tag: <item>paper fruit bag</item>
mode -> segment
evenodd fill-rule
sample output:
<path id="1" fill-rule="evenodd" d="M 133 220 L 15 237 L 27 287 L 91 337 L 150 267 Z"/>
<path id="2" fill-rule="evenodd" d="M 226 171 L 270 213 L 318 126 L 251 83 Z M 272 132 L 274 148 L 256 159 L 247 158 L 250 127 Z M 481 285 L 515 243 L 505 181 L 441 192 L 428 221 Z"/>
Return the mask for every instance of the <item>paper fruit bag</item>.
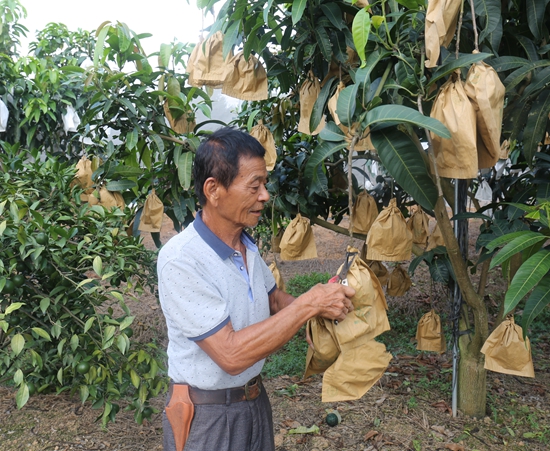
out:
<path id="1" fill-rule="evenodd" d="M 154 188 L 151 193 L 148 195 L 144 205 L 138 228 L 140 231 L 151 232 L 161 232 L 162 224 L 164 213 L 164 205 L 156 193 Z"/>
<path id="2" fill-rule="evenodd" d="M 498 75 L 492 67 L 483 62 L 473 64 L 468 73 L 465 85 L 465 90 L 475 110 L 477 122 L 477 142 L 478 164 L 478 169 L 493 167 L 500 157 L 501 152 L 500 143 L 504 102 L 505 92 L 505 88 Z"/>
<path id="3" fill-rule="evenodd" d="M 314 348 L 308 347 L 306 358 L 306 366 L 304 379 L 312 375 L 321 373 L 328 369 L 336 360 L 340 353 L 340 349 L 334 338 L 334 333 L 332 330 L 335 326 L 332 321 L 319 317 L 314 317 L 307 322 L 306 327 L 308 333 L 312 340 Z"/>
<path id="4" fill-rule="evenodd" d="M 366 191 L 362 191 L 357 197 L 352 209 L 353 221 L 353 232 L 364 234 L 368 234 L 371 227 L 378 215 L 378 208 L 375 199 Z"/>
<path id="5" fill-rule="evenodd" d="M 426 246 L 429 230 L 429 216 L 418 206 L 407 221 L 407 228 L 411 231 L 412 235 L 412 241 L 414 244 L 418 244 L 422 246 Z"/>
<path id="6" fill-rule="evenodd" d="M 485 355 L 485 368 L 492 371 L 519 376 L 530 377 L 534 377 L 534 369 L 532 359 L 530 342 L 528 337 L 524 340 L 522 327 L 515 324 L 513 317 L 509 317 L 502 322 L 490 335 L 480 351 Z"/>
<path id="7" fill-rule="evenodd" d="M 276 261 L 274 261 L 268 266 L 271 271 L 275 279 L 277 287 L 281 290 L 285 291 L 285 284 L 281 274 L 277 265 Z"/>
<path id="8" fill-rule="evenodd" d="M 468 97 L 464 88 L 464 84 L 456 73 L 441 87 L 432 107 L 430 117 L 437 119 L 445 125 L 451 134 L 450 139 L 440 137 L 431 132 L 432 142 L 439 176 L 448 178 L 469 179 L 477 177 L 478 168 L 476 115 L 475 110 Z"/>
<path id="9" fill-rule="evenodd" d="M 436 223 L 432 232 L 428 238 L 428 242 L 427 246 L 426 251 L 429 251 L 439 246 L 445 246 L 445 245 L 441 231 L 439 225 Z"/>
<path id="10" fill-rule="evenodd" d="M 235 98 L 248 101 L 258 101 L 268 99 L 268 87 L 266 70 L 256 57 L 250 54 L 247 61 L 243 52 L 238 52 L 227 64 L 227 74 L 222 89 L 222 93 Z"/>
<path id="11" fill-rule="evenodd" d="M 391 296 L 402 296 L 409 290 L 412 285 L 412 282 L 407 272 L 401 265 L 397 265 L 393 270 L 389 278 L 387 289 L 387 294 Z"/>
<path id="12" fill-rule="evenodd" d="M 367 260 L 394 261 L 410 260 L 412 249 L 412 233 L 408 228 L 405 220 L 396 203 L 396 199 L 391 199 L 389 205 L 382 210 L 371 227 L 366 241 L 367 247 Z"/>
<path id="13" fill-rule="evenodd" d="M 325 127 L 325 118 L 322 119 L 314 131 L 310 131 L 310 119 L 316 101 L 319 96 L 321 88 L 319 81 L 315 75 L 310 71 L 307 78 L 303 83 L 300 89 L 300 120 L 298 126 L 298 131 L 310 135 L 316 135 Z"/>
<path id="14" fill-rule="evenodd" d="M 204 42 L 199 42 L 195 47 L 190 56 L 186 70 L 189 75 L 188 80 L 191 86 L 200 87 L 204 85 L 214 88 L 221 88 L 225 80 L 227 73 L 226 62 L 223 57 L 223 35 L 220 30 L 210 37 Z"/>
<path id="15" fill-rule="evenodd" d="M 250 135 L 257 139 L 264 148 L 266 152 L 264 157 L 266 164 L 266 170 L 271 171 L 275 166 L 277 158 L 277 153 L 274 138 L 269 128 L 260 121 L 260 123 L 252 128 L 250 132 Z"/>
<path id="16" fill-rule="evenodd" d="M 370 260 L 366 262 L 378 279 L 382 287 L 383 286 L 387 285 L 389 278 L 389 273 L 386 267 L 382 262 L 375 260 Z"/>
<path id="17" fill-rule="evenodd" d="M 426 56 L 425 67 L 430 68 L 437 66 L 440 53 L 440 46 L 447 47 L 452 40 L 457 27 L 457 20 L 462 0 L 429 0 L 426 14 L 425 27 L 425 40 Z"/>
<path id="18" fill-rule="evenodd" d="M 417 350 L 426 351 L 432 351 L 442 353 L 446 351 L 446 343 L 439 315 L 432 309 L 431 311 L 422 316 L 417 326 L 416 341 L 417 339 Z"/>
<path id="19" fill-rule="evenodd" d="M 317 258 L 317 254 L 315 242 L 312 229 L 309 221 L 298 214 L 286 228 L 280 243 L 281 253 L 281 258 L 284 260 L 300 260 Z"/>

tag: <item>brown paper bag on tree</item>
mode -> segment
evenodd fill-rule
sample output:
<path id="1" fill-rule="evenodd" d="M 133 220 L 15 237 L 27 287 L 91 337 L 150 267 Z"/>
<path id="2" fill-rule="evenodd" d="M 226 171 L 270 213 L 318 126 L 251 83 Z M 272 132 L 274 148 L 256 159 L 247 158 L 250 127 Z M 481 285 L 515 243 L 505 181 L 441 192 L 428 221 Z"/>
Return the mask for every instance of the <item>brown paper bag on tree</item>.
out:
<path id="1" fill-rule="evenodd" d="M 317 252 L 313 232 L 309 221 L 298 214 L 286 228 L 280 243 L 281 253 L 281 258 L 284 260 L 300 260 L 317 258 Z"/>
<path id="2" fill-rule="evenodd" d="M 333 402 L 359 399 L 379 380 L 386 370 L 392 358 L 391 354 L 387 352 L 384 344 L 366 337 L 362 337 L 349 343 L 340 344 L 341 351 L 335 363 L 326 370 L 323 377 L 322 394 L 322 402 Z M 333 329 L 338 330 L 340 324 Z"/>
<path id="3" fill-rule="evenodd" d="M 407 228 L 411 231 L 412 235 L 412 241 L 414 244 L 418 244 L 422 246 L 426 246 L 428 236 L 429 228 L 429 216 L 424 212 L 419 205 L 409 218 L 407 222 Z"/>
<path id="4" fill-rule="evenodd" d="M 77 185 L 83 189 L 83 193 L 81 193 L 80 198 L 82 202 L 87 202 L 89 196 L 93 191 L 93 182 L 92 177 L 93 173 L 92 162 L 87 156 L 82 156 L 78 163 L 76 165 L 76 169 L 77 171 L 75 177 L 71 183 L 70 187 Z"/>
<path id="5" fill-rule="evenodd" d="M 387 289 L 387 294 L 391 296 L 402 296 L 409 290 L 412 285 L 412 282 L 406 270 L 401 267 L 401 265 L 397 265 L 393 270 L 389 278 Z"/>
<path id="6" fill-rule="evenodd" d="M 389 277 L 389 273 L 385 265 L 381 261 L 373 260 L 368 260 L 367 263 L 378 279 L 382 287 L 388 283 Z"/>
<path id="7" fill-rule="evenodd" d="M 423 315 L 418 323 L 416 336 L 417 344 L 417 350 L 426 351 L 432 351 L 442 353 L 446 351 L 446 343 L 439 315 L 432 309 L 431 311 Z"/>
<path id="8" fill-rule="evenodd" d="M 189 75 L 189 82 L 191 86 L 200 87 L 204 85 L 214 88 L 222 88 L 227 74 L 227 63 L 223 56 L 223 35 L 220 30 L 207 39 L 205 42 L 200 42 L 196 45 L 189 58 L 186 70 Z"/>
<path id="9" fill-rule="evenodd" d="M 353 221 L 353 232 L 364 234 L 368 234 L 371 227 L 378 215 L 377 205 L 375 199 L 366 191 L 362 191 L 357 197 L 352 209 Z"/>
<path id="10" fill-rule="evenodd" d="M 340 353 L 340 349 L 334 338 L 335 334 L 332 330 L 335 326 L 333 322 L 324 318 L 319 317 L 315 317 L 307 321 L 306 329 L 313 343 L 313 349 L 309 346 L 306 357 L 306 367 L 304 375 L 304 379 L 312 375 L 321 373 L 328 369 L 336 360 Z"/>
<path id="11" fill-rule="evenodd" d="M 281 290 L 285 291 L 285 284 L 281 274 L 280 273 L 276 260 L 275 260 L 268 266 L 271 271 L 275 279 L 277 287 Z"/>
<path id="12" fill-rule="evenodd" d="M 125 208 L 125 203 L 123 198 L 120 192 L 116 191 L 109 191 L 106 187 L 102 186 L 99 191 L 95 190 L 91 195 L 90 193 L 88 200 L 89 204 L 94 205 L 100 205 L 106 208 L 110 209 L 116 207 L 123 209 Z"/>
<path id="13" fill-rule="evenodd" d="M 438 246 L 445 246 L 444 240 L 439 226 L 437 222 L 436 223 L 432 232 L 428 238 L 428 242 L 427 246 L 426 251 L 429 251 L 433 249 Z"/>
<path id="14" fill-rule="evenodd" d="M 478 169 L 493 167 L 500 157 L 501 151 L 500 143 L 505 91 L 505 88 L 495 70 L 484 62 L 480 62 L 472 65 L 468 73 L 465 85 L 465 91 L 475 109 L 477 122 L 477 142 L 478 164 Z"/>
<path id="15" fill-rule="evenodd" d="M 515 324 L 513 317 L 511 316 L 501 323 L 490 335 L 482 347 L 481 351 L 485 356 L 485 369 L 497 372 L 519 376 L 530 377 L 534 377 L 534 369 L 532 359 L 530 342 L 528 336 L 523 340 L 523 331 L 521 326 Z"/>
<path id="16" fill-rule="evenodd" d="M 426 13 L 425 26 L 425 40 L 426 56 L 425 67 L 430 68 L 437 66 L 440 53 L 440 46 L 447 47 L 453 39 L 457 26 L 457 20 L 462 0 L 429 0 Z"/>
<path id="17" fill-rule="evenodd" d="M 166 118 L 167 118 L 171 128 L 177 133 L 180 134 L 191 133 L 195 129 L 196 123 L 194 119 L 189 119 L 188 115 L 185 113 L 175 120 L 170 111 L 168 101 L 166 101 L 163 106 Z"/>
<path id="18" fill-rule="evenodd" d="M 147 196 L 143 209 L 138 230 L 146 232 L 159 232 L 161 231 L 164 213 L 164 206 L 162 202 L 156 194 L 155 189 L 153 189 L 151 193 Z"/>
<path id="19" fill-rule="evenodd" d="M 405 219 L 396 204 L 396 199 L 391 199 L 389 205 L 382 210 L 371 227 L 366 241 L 367 247 L 367 260 L 396 261 L 406 260 L 410 259 L 412 250 L 412 233 L 408 230 Z"/>
<path id="20" fill-rule="evenodd" d="M 300 99 L 300 120 L 298 126 L 298 131 L 310 135 L 316 135 L 325 127 L 325 120 L 324 116 L 314 131 L 310 131 L 310 120 L 313 109 L 321 89 L 320 82 L 310 70 L 307 78 L 303 83 L 300 89 L 299 97 Z"/>
<path id="21" fill-rule="evenodd" d="M 259 123 L 250 130 L 250 135 L 257 139 L 264 148 L 266 152 L 264 157 L 266 164 L 266 170 L 271 171 L 275 166 L 277 158 L 277 152 L 273 135 L 267 126 L 263 125 L 263 121 L 259 121 Z"/>
<path id="22" fill-rule="evenodd" d="M 255 101 L 266 100 L 268 97 L 268 91 L 267 74 L 264 67 L 255 56 L 249 55 L 248 61 L 246 60 L 243 52 L 239 52 L 227 63 L 227 74 L 222 89 L 222 93 L 235 98 L 248 101 Z"/>
<path id="23" fill-rule="evenodd" d="M 448 129 L 451 135 L 450 139 L 443 138 L 430 132 L 439 176 L 449 178 L 468 179 L 476 177 L 478 170 L 476 113 L 465 91 L 464 84 L 456 73 L 441 87 L 433 105 L 430 116 L 442 122 Z"/>

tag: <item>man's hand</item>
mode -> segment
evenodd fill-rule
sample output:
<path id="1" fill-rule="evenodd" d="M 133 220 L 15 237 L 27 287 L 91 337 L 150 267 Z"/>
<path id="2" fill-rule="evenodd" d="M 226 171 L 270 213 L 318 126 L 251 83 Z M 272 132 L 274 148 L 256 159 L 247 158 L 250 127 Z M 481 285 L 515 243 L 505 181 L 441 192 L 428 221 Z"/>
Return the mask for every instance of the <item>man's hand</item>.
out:
<path id="1" fill-rule="evenodd" d="M 355 290 L 348 286 L 333 283 L 331 284 L 318 284 L 296 299 L 297 302 L 303 302 L 316 308 L 318 313 L 313 316 L 320 316 L 332 320 L 343 321 L 348 313 L 354 309 L 351 299 L 355 295 Z"/>

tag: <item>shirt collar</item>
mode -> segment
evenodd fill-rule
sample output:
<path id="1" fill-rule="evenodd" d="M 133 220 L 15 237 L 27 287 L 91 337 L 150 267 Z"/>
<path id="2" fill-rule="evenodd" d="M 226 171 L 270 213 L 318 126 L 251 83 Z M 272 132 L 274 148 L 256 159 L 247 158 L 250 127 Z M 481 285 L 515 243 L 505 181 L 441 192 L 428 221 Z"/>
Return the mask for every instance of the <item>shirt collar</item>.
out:
<path id="1" fill-rule="evenodd" d="M 194 227 L 200 237 L 224 260 L 230 257 L 235 252 L 236 251 L 222 241 L 218 236 L 214 234 L 202 220 L 202 210 L 195 216 Z M 258 249 L 252 237 L 247 232 L 243 230 L 241 234 L 241 241 L 246 247 L 248 249 L 254 252 L 258 252 Z"/>

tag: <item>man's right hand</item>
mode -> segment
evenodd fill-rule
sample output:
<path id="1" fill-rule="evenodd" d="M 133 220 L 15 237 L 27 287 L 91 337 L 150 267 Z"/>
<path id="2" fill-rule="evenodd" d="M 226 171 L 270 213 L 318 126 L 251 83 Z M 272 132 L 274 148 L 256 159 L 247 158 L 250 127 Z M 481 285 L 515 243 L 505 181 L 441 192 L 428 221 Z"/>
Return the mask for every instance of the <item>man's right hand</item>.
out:
<path id="1" fill-rule="evenodd" d="M 332 320 L 343 321 L 348 313 L 354 309 L 351 299 L 355 295 L 355 290 L 351 287 L 335 283 L 318 284 L 296 299 L 296 301 L 306 303 L 315 308 L 318 312 L 315 316 L 320 316 Z"/>

